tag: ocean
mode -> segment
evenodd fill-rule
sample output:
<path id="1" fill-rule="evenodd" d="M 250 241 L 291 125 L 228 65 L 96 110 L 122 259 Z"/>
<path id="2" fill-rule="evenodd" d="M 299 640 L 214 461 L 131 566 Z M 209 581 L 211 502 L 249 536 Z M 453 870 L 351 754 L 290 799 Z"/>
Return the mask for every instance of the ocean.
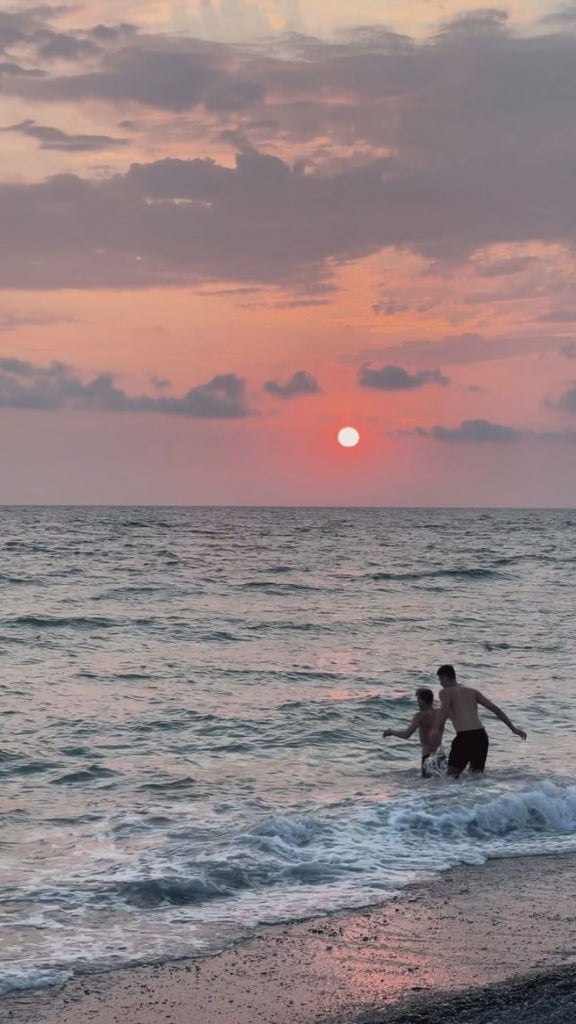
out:
<path id="1" fill-rule="evenodd" d="M 411 885 L 459 864 L 482 864 L 491 858 L 550 853 L 576 851 L 574 594 L 576 511 L 5 507 L 0 510 L 2 552 L 0 648 L 0 992 L 59 983 L 75 973 L 216 952 L 265 923 L 294 920 L 397 898 Z M 524 744 L 486 713 L 491 746 L 485 778 L 420 779 L 418 742 L 381 739 L 383 729 L 406 726 L 415 708 L 414 689 L 425 684 L 438 691 L 435 672 L 442 662 L 454 663 L 462 682 L 478 686 L 530 734 Z"/>

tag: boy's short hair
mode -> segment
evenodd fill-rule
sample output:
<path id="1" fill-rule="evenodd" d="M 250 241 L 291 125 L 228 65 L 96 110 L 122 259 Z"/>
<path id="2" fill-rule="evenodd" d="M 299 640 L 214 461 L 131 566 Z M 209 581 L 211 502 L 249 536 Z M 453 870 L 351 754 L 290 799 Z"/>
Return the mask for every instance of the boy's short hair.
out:
<path id="1" fill-rule="evenodd" d="M 452 680 L 456 680 L 456 673 L 452 664 L 447 664 L 440 666 L 436 674 L 439 678 L 443 676 Z"/>
<path id="2" fill-rule="evenodd" d="M 434 694 L 432 690 L 428 688 L 423 687 L 416 690 L 416 697 L 420 699 L 427 704 L 432 705 L 434 701 Z"/>

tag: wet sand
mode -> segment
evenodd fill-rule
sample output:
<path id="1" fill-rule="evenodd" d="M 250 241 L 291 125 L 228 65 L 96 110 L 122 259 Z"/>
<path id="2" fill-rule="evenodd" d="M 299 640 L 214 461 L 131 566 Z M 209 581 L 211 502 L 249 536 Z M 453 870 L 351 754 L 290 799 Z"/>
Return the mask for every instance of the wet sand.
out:
<path id="1" fill-rule="evenodd" d="M 358 1024 L 437 1024 L 556 1024 L 576 1020 L 576 855 L 495 861 L 485 866 L 455 869 L 414 888 L 399 900 L 374 909 L 261 930 L 254 938 L 212 958 L 123 970 L 76 978 L 60 988 L 0 998 L 0 1019 L 11 1024 Z"/>

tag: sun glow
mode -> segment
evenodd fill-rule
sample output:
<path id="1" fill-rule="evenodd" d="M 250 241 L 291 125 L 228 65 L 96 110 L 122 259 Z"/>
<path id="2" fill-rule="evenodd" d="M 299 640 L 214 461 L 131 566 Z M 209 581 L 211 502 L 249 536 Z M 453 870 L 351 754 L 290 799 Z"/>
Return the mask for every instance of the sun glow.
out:
<path id="1" fill-rule="evenodd" d="M 347 448 L 354 447 L 359 443 L 360 438 L 360 434 L 355 428 L 347 426 L 340 429 L 337 436 L 338 442 L 340 445 Z"/>

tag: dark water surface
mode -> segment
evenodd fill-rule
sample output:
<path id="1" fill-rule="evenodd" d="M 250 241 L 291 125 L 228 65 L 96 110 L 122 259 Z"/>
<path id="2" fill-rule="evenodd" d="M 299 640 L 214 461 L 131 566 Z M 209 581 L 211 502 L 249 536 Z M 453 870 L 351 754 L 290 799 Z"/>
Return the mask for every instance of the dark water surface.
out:
<path id="1" fill-rule="evenodd" d="M 459 863 L 481 863 L 491 857 L 576 850 L 574 591 L 576 564 L 576 511 L 519 511 L 2 508 L 0 514 L 2 552 L 0 644 L 0 991 L 48 983 L 76 970 L 216 950 L 264 921 L 284 920 L 387 899 L 413 881 Z M 496 721 L 489 722 L 491 749 L 487 778 L 454 783 L 418 780 L 418 744 L 381 740 L 382 729 L 408 723 L 416 685 L 435 685 L 434 670 L 443 661 L 455 662 L 463 680 L 479 686 L 531 734 L 523 745 Z"/>

